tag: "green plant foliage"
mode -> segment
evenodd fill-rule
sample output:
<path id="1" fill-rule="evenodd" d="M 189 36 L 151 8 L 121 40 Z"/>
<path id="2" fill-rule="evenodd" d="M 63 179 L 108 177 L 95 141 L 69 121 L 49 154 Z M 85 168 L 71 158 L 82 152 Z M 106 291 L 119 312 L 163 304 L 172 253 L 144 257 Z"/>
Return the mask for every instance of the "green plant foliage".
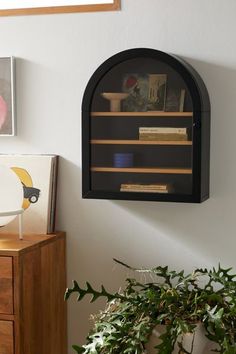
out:
<path id="1" fill-rule="evenodd" d="M 236 286 L 235 275 L 230 273 L 232 269 L 224 269 L 219 265 L 218 269 L 197 269 L 190 274 L 185 275 L 184 271 L 178 272 L 169 270 L 169 268 L 159 266 L 152 269 L 139 269 L 133 268 L 115 259 L 115 261 L 133 271 L 140 273 L 150 273 L 156 280 L 148 283 L 141 283 L 134 279 L 128 278 L 126 286 L 122 293 L 110 293 L 102 286 L 100 291 L 96 291 L 88 282 L 85 289 L 81 288 L 75 280 L 72 288 L 67 290 L 65 296 L 66 300 L 75 293 L 79 302 L 88 294 L 92 302 L 101 297 L 107 298 L 106 309 L 94 317 L 94 327 L 87 337 L 87 343 L 82 346 L 73 346 L 74 350 L 79 354 L 145 354 L 145 345 L 157 324 L 166 324 L 166 332 L 160 336 L 161 343 L 156 346 L 157 353 L 166 354 L 171 354 L 177 342 L 179 353 L 192 354 L 193 346 L 190 352 L 185 349 L 179 339 L 182 334 L 193 333 L 198 322 L 203 323 L 207 338 L 216 343 L 215 352 L 226 354 L 236 354 Z"/>

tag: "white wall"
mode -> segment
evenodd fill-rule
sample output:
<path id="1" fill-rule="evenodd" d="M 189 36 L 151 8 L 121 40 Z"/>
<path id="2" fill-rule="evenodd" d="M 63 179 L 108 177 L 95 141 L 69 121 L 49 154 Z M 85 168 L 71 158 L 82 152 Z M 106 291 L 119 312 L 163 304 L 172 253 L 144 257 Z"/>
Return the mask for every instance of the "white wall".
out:
<path id="1" fill-rule="evenodd" d="M 0 139 L 0 153 L 55 153 L 61 155 L 59 177 L 57 229 L 67 230 L 68 286 L 74 278 L 82 283 L 86 280 L 97 286 L 102 283 L 110 289 L 118 289 L 127 272 L 112 263 L 113 256 L 132 265 L 151 266 L 161 264 L 189 270 L 197 266 L 217 265 L 219 261 L 225 266 L 236 266 L 235 250 L 236 244 L 235 233 L 236 169 L 235 162 L 236 140 L 236 50 L 234 38 L 236 34 L 236 4 L 235 0 L 143 0 L 122 0 L 122 12 L 70 14 L 0 18 L 0 56 L 13 55 L 17 57 L 17 105 L 18 137 Z M 199 205 L 190 204 L 87 200 L 81 200 L 81 102 L 86 83 L 98 65 L 115 53 L 133 47 L 149 47 L 180 55 L 193 65 L 203 78 L 209 91 L 212 107 L 211 174 L 211 196 L 209 200 Z M 87 331 L 89 314 L 102 305 L 89 305 L 86 300 L 79 305 L 72 299 L 69 304 L 69 345 L 83 341 Z"/>

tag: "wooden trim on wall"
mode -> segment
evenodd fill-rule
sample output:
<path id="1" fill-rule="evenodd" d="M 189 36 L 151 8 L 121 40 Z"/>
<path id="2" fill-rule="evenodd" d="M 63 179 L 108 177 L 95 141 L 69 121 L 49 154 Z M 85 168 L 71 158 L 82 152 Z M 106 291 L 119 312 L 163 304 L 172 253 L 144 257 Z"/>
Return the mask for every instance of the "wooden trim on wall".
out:
<path id="1" fill-rule="evenodd" d="M 11 9 L 7 9 L 1 10 L 0 8 L 0 16 L 8 16 L 29 15 L 46 14 L 67 13 L 86 12 L 109 11 L 115 11 L 120 10 L 121 6 L 121 0 L 113 0 L 113 4 L 102 4 L 82 5 L 60 6 L 31 8 Z"/>

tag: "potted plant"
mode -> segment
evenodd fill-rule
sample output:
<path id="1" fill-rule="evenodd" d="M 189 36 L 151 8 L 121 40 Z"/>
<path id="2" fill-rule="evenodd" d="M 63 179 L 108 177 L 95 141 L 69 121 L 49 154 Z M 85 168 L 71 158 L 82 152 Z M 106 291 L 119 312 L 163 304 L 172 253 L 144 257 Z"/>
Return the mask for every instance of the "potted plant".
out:
<path id="1" fill-rule="evenodd" d="M 178 272 L 170 270 L 166 267 L 159 266 L 150 270 L 136 269 L 116 260 L 115 261 L 138 273 L 152 274 L 152 282 L 141 283 L 135 279 L 128 278 L 126 287 L 122 292 L 110 293 L 102 286 L 100 291 L 95 290 L 88 282 L 83 289 L 75 280 L 72 288 L 67 289 L 65 296 L 66 300 L 75 292 L 78 297 L 78 301 L 82 300 L 85 295 L 91 295 L 91 303 L 100 297 L 107 297 L 107 304 L 105 310 L 94 316 L 94 327 L 87 337 L 87 343 L 82 346 L 72 346 L 77 353 L 92 354 L 137 354 L 150 353 L 147 348 L 153 333 L 158 325 L 164 325 L 164 331 L 160 336 L 159 341 L 152 353 L 170 354 L 174 352 L 179 353 L 195 353 L 194 349 L 196 338 L 195 333 L 200 323 L 204 330 L 204 336 L 210 340 L 214 346 L 212 351 L 227 354 L 236 354 L 236 284 L 235 275 L 231 275 L 231 269 L 224 269 L 219 265 L 218 269 L 197 269 L 190 274 L 185 275 L 184 271 Z M 192 334 L 191 345 L 186 347 L 184 338 L 185 334 Z"/>

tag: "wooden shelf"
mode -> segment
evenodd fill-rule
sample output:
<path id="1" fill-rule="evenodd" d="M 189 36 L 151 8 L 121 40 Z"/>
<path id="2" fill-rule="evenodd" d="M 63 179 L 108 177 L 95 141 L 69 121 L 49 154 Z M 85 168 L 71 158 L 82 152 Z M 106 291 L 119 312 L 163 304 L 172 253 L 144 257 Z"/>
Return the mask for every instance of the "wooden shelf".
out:
<path id="1" fill-rule="evenodd" d="M 105 172 L 118 173 L 122 172 L 123 173 L 148 173 L 167 174 L 192 174 L 192 169 L 184 168 L 147 168 L 149 167 L 141 168 L 134 167 L 130 168 L 124 168 L 106 167 L 91 167 L 91 171 L 94 172 Z"/>
<path id="2" fill-rule="evenodd" d="M 107 145 L 177 145 L 190 146 L 192 145 L 192 141 L 160 141 L 140 140 L 111 140 L 97 139 L 93 139 L 92 141 L 91 139 L 91 144 L 96 145 L 96 144 Z"/>
<path id="3" fill-rule="evenodd" d="M 91 112 L 91 116 L 94 117 L 141 117 L 191 117 L 193 116 L 193 112 L 174 112 L 156 111 L 148 111 L 144 112 Z"/>

